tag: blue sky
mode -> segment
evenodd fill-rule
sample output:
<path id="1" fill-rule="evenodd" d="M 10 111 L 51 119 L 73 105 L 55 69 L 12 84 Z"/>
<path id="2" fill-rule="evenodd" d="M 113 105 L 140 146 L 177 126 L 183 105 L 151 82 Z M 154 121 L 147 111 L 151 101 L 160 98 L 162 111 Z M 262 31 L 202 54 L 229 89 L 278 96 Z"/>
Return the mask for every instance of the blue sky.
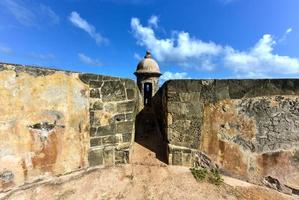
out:
<path id="1" fill-rule="evenodd" d="M 133 73 L 139 60 L 144 54 L 146 50 L 150 50 L 159 63 L 164 80 L 171 78 L 228 78 L 299 77 L 299 0 L 294 0 L 168 0 L 25 0 L 0 0 L 0 61 L 5 62 L 53 67 L 61 69 L 125 77 L 135 79 Z"/>

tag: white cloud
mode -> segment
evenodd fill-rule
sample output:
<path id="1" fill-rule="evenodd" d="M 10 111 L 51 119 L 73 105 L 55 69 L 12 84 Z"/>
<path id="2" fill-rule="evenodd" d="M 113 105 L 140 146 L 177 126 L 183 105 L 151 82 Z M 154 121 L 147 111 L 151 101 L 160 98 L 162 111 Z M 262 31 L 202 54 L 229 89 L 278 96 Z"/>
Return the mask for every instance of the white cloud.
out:
<path id="1" fill-rule="evenodd" d="M 94 26 L 88 23 L 85 19 L 81 18 L 79 14 L 76 12 L 74 11 L 70 13 L 69 19 L 74 26 L 83 30 L 89 34 L 91 38 L 92 37 L 95 40 L 97 44 L 104 44 L 108 42 L 108 39 L 104 38 L 100 33 L 96 32 L 96 30 Z"/>
<path id="2" fill-rule="evenodd" d="M 164 72 L 162 76 L 161 75 L 160 80 L 165 81 L 172 79 L 190 79 L 190 78 L 186 72 L 179 72 L 173 73 L 169 71 L 165 71 L 167 72 Z"/>
<path id="3" fill-rule="evenodd" d="M 15 18 L 18 22 L 24 25 L 31 25 L 35 24 L 35 15 L 32 11 L 28 9 L 23 5 L 19 4 L 16 0 L 1 0 L 0 2 L 0 6 L 1 5 L 7 9 Z"/>
<path id="4" fill-rule="evenodd" d="M 149 18 L 148 22 L 149 26 L 151 26 L 155 28 L 158 27 L 158 23 L 159 19 L 157 16 L 153 15 Z"/>
<path id="5" fill-rule="evenodd" d="M 248 51 L 238 51 L 228 46 L 225 51 L 224 65 L 232 70 L 237 73 L 253 74 L 257 74 L 261 75 L 262 74 L 266 76 L 270 74 L 299 74 L 299 59 L 286 56 L 283 56 L 273 53 L 273 49 L 276 44 L 276 42 L 271 35 L 265 34 L 256 44 L 255 46 Z"/>
<path id="6" fill-rule="evenodd" d="M 0 53 L 6 54 L 10 54 L 13 53 L 12 49 L 8 47 L 4 46 L 1 46 L 0 44 Z"/>
<path id="7" fill-rule="evenodd" d="M 140 46 L 144 46 L 148 49 L 153 53 L 158 61 L 163 62 L 176 63 L 181 66 L 190 64 L 194 67 L 199 67 L 203 62 L 207 62 L 208 59 L 210 64 L 212 63 L 211 59 L 216 56 L 222 51 L 222 47 L 212 42 L 204 42 L 200 40 L 195 38 L 191 38 L 188 32 L 181 31 L 176 34 L 170 38 L 161 39 L 157 38 L 153 29 L 149 26 L 143 26 L 137 18 L 131 18 L 131 26 L 134 35 L 137 40 L 137 42 Z"/>
<path id="8" fill-rule="evenodd" d="M 37 59 L 47 60 L 51 60 L 55 58 L 55 55 L 51 53 L 44 54 L 40 53 L 31 52 L 30 54 L 29 52 L 29 56 L 30 56 Z"/>
<path id="9" fill-rule="evenodd" d="M 288 28 L 282 36 L 278 41 L 279 43 L 284 42 L 287 38 L 287 36 L 294 30 L 292 28 Z"/>
<path id="10" fill-rule="evenodd" d="M 41 24 L 45 24 L 54 25 L 59 23 L 59 16 L 48 6 L 46 6 L 42 4 L 38 5 L 33 3 L 33 4 L 28 5 L 22 0 L 1 0 L 0 2 L 0 6 L 1 6 L 8 12 L 21 24 L 27 26 L 38 26 Z"/>
<path id="11" fill-rule="evenodd" d="M 287 35 L 288 34 L 292 32 L 292 28 L 288 28 L 286 31 Z"/>
<path id="12" fill-rule="evenodd" d="M 54 25 L 59 24 L 60 20 L 59 16 L 48 6 L 44 5 L 40 5 L 39 12 L 40 12 L 40 16 L 42 16 L 47 19 L 48 23 L 52 25 Z"/>
<path id="13" fill-rule="evenodd" d="M 87 65 L 96 66 L 102 66 L 102 63 L 97 59 L 93 59 L 89 57 L 82 53 L 79 53 L 78 56 L 81 62 L 87 64 Z"/>
<path id="14" fill-rule="evenodd" d="M 137 53 L 134 53 L 134 58 L 139 61 L 143 58 Z"/>
<path id="15" fill-rule="evenodd" d="M 150 26 L 143 26 L 137 18 L 131 18 L 131 26 L 133 33 L 138 45 L 143 46 L 147 49 L 149 49 L 158 61 L 162 63 L 170 63 L 182 67 L 186 70 L 192 69 L 210 71 L 222 67 L 232 71 L 237 76 L 264 77 L 268 77 L 272 75 L 282 76 L 295 74 L 299 74 L 299 58 L 284 56 L 274 53 L 274 48 L 280 40 L 276 41 L 272 35 L 266 34 L 252 47 L 245 51 L 237 50 L 230 46 L 223 46 L 210 41 L 206 42 L 196 38 L 192 38 L 188 32 L 181 31 L 169 38 L 159 39 L 156 35 L 154 29 Z M 292 28 L 290 28 L 285 31 L 285 37 L 292 32 Z"/>

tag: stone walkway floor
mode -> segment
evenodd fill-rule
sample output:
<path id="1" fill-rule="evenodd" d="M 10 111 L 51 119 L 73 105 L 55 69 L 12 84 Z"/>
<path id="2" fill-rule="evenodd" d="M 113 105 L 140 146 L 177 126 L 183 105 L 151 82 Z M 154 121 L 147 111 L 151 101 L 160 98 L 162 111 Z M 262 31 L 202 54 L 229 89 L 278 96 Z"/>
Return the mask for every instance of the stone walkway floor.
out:
<path id="1" fill-rule="evenodd" d="M 144 110 L 139 113 L 137 117 L 136 123 L 136 127 L 135 142 L 133 148 L 133 153 L 131 157 L 131 164 L 154 165 L 166 165 L 167 162 L 166 145 L 162 138 L 155 116 L 152 110 L 148 109 L 149 110 Z"/>

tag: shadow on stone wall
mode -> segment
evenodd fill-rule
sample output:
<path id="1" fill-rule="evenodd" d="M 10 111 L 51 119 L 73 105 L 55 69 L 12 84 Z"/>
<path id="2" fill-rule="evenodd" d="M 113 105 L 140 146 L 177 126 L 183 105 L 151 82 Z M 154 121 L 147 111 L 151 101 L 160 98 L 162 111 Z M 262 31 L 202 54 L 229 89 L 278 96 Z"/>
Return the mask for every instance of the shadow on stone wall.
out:
<path id="1" fill-rule="evenodd" d="M 162 162 L 166 164 L 168 164 L 167 152 L 167 144 L 162 135 L 160 129 L 155 111 L 153 107 L 145 107 L 137 114 L 135 124 L 136 131 L 135 134 L 135 142 L 139 144 L 148 149 L 156 154 L 156 158 Z"/>
<path id="2" fill-rule="evenodd" d="M 168 164 L 173 165 L 193 166 L 196 159 L 196 152 L 203 152 L 219 165 L 221 170 L 231 176 L 257 184 L 272 185 L 264 182 L 278 182 L 292 189 L 294 194 L 299 188 L 299 164 L 298 160 L 299 128 L 299 79 L 260 79 L 258 80 L 172 80 L 165 83 L 160 89 L 153 100 L 156 115 L 161 132 L 168 147 Z"/>

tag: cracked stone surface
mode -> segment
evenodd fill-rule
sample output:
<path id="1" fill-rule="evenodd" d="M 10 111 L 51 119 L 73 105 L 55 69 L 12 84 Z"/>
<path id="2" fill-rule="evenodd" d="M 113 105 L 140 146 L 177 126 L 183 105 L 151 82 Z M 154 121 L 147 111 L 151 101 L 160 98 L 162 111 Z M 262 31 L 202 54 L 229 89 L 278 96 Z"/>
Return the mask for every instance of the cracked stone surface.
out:
<path id="1" fill-rule="evenodd" d="M 46 176 L 54 176 L 72 172 L 84 168 L 95 165 L 112 165 L 128 162 L 134 137 L 134 122 L 138 104 L 138 89 L 136 84 L 131 80 L 92 74 L 86 74 L 11 64 L 0 63 L 0 173 L 0 192 L 22 185 L 27 182 L 38 180 Z"/>
<path id="2" fill-rule="evenodd" d="M 169 145 L 169 164 L 192 166 L 197 151 L 202 151 L 218 164 L 223 171 L 232 176 L 256 183 L 261 183 L 264 177 L 270 176 L 283 183 L 291 183 L 294 188 L 299 187 L 299 183 L 295 181 L 290 177 L 298 177 L 299 171 L 298 153 L 299 145 L 299 79 L 267 80 L 173 80 L 166 82 L 158 92 L 158 97 L 162 100 L 155 100 L 160 105 L 156 107 L 162 131 Z"/>

